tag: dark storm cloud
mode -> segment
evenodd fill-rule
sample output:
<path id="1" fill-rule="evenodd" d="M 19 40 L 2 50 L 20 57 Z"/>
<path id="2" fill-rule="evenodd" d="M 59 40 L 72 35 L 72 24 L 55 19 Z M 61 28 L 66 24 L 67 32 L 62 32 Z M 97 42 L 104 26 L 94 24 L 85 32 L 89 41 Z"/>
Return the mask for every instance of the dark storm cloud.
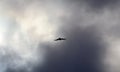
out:
<path id="1" fill-rule="evenodd" d="M 113 7 L 117 5 L 117 3 L 118 5 L 120 1 L 118 0 L 71 0 L 71 1 L 76 3 L 77 4 L 81 4 L 82 5 L 86 4 L 87 5 L 91 8 L 96 9 L 103 9 L 105 7 L 110 7 L 108 6 L 112 7 L 113 5 Z"/>
<path id="2" fill-rule="evenodd" d="M 106 6 L 109 5 L 113 5 L 118 4 L 116 3 L 120 0 L 85 0 L 86 2 L 87 3 L 93 7 L 97 8 L 101 8 Z"/>
<path id="3" fill-rule="evenodd" d="M 75 26 L 74 28 L 73 26 L 73 28 L 68 31 L 70 32 L 65 32 L 65 35 L 67 39 L 66 41 L 63 41 L 63 43 L 57 47 L 57 46 L 54 48 L 52 48 L 57 50 L 53 51 L 55 50 L 52 51 L 48 50 L 48 54 L 46 59 L 47 61 L 43 67 L 44 68 L 40 68 L 39 66 L 35 68 L 33 72 L 103 72 L 101 65 L 102 67 L 101 58 L 102 58 L 101 54 L 103 50 L 104 46 L 103 44 L 102 46 L 102 40 L 98 32 L 98 35 L 96 31 L 93 27 L 89 27 L 85 29 L 81 29 L 81 28 Z M 52 49 L 51 47 L 50 49 Z"/>

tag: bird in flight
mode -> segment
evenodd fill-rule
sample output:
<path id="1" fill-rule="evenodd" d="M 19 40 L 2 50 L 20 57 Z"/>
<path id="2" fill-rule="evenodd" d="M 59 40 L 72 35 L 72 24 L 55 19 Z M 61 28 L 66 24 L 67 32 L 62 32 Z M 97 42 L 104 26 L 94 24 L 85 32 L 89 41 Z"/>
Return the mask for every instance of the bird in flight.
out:
<path id="1" fill-rule="evenodd" d="M 58 38 L 53 41 L 65 40 L 67 39 L 64 38 Z"/>

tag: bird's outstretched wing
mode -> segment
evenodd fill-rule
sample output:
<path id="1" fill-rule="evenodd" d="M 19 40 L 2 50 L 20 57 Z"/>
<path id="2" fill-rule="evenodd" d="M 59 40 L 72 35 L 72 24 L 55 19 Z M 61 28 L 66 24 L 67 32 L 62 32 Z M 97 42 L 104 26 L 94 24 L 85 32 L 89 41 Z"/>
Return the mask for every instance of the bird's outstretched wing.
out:
<path id="1" fill-rule="evenodd" d="M 53 40 L 56 41 L 58 41 L 58 39 Z"/>
<path id="2" fill-rule="evenodd" d="M 61 38 L 61 40 L 66 40 L 66 38 Z"/>

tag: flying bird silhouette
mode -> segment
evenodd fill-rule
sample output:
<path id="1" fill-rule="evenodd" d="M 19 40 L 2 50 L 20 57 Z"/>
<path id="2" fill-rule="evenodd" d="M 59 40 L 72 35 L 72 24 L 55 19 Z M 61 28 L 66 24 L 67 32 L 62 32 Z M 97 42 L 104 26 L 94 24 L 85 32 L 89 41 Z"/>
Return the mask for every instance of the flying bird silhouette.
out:
<path id="1" fill-rule="evenodd" d="M 67 39 L 65 38 L 58 38 L 53 41 L 65 40 Z"/>

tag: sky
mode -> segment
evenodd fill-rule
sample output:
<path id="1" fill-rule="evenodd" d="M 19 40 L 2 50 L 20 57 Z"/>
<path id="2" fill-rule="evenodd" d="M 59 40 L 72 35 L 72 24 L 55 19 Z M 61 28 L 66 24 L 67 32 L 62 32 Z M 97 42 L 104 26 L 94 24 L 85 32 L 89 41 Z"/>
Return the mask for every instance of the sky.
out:
<path id="1" fill-rule="evenodd" d="M 120 7 L 119 9 L 120 1 L 118 0 L 0 0 L 0 72 L 120 72 L 120 35 L 119 31 L 120 27 Z M 62 41 L 54 41 L 55 39 L 60 37 L 64 37 L 68 40 Z"/>

